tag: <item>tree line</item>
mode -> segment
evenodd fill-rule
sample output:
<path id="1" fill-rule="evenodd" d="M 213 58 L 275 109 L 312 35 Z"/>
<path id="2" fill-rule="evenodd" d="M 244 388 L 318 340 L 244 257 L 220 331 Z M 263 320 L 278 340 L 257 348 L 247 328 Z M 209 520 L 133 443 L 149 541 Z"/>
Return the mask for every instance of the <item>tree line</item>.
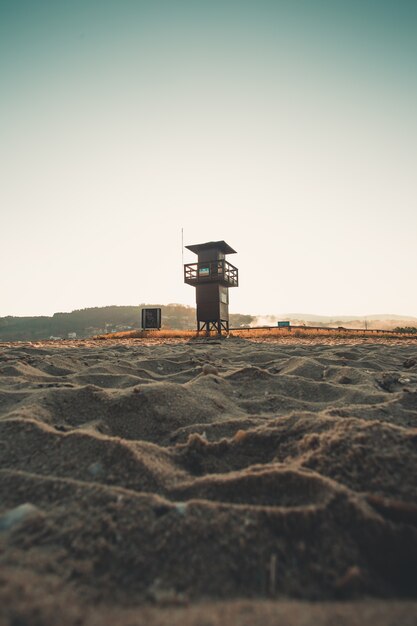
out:
<path id="1" fill-rule="evenodd" d="M 117 306 L 97 307 L 81 309 L 66 313 L 62 312 L 56 313 L 52 316 L 19 317 L 9 316 L 0 318 L 0 341 L 36 340 L 47 339 L 51 337 L 67 338 L 69 333 L 76 333 L 77 338 L 85 338 L 100 334 L 140 328 L 141 324 L 141 308 L 148 307 L 160 307 L 162 311 L 162 328 L 183 330 L 196 328 L 196 315 L 194 307 L 177 304 L 160 305 L 156 304 L 142 304 L 138 306 Z M 249 325 L 255 319 L 251 315 L 231 314 L 230 319 L 231 326 Z"/>

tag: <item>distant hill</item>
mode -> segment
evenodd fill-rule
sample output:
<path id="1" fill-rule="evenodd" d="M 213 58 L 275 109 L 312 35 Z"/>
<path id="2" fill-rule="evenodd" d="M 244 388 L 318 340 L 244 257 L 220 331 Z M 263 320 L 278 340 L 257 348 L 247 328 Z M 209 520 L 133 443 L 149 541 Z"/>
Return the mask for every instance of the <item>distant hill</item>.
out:
<path id="1" fill-rule="evenodd" d="M 288 320 L 294 325 L 302 325 L 324 327 L 337 327 L 342 326 L 348 328 L 361 328 L 391 330 L 397 327 L 417 327 L 417 317 L 394 315 L 396 314 L 376 314 L 365 316 L 321 316 L 312 314 L 290 313 L 276 315 L 258 316 L 254 318 L 253 326 L 262 325 L 275 325 L 278 320 Z"/>
<path id="2" fill-rule="evenodd" d="M 156 304 L 141 304 L 137 306 L 114 306 L 87 308 L 66 313 L 56 313 L 52 316 L 22 317 L 0 317 L 0 341 L 37 340 L 55 338 L 66 338 L 70 335 L 79 338 L 84 338 L 102 334 L 140 328 L 141 322 L 141 308 L 146 307 L 160 306 L 162 310 L 162 328 L 184 330 L 196 328 L 196 317 L 195 308 L 179 304 L 160 305 Z M 319 316 L 312 314 L 287 314 L 260 316 L 237 314 L 231 314 L 230 319 L 231 327 L 268 325 L 275 326 L 278 320 L 289 320 L 294 325 L 304 325 L 311 326 L 380 329 L 393 329 L 397 327 L 417 327 L 417 318 L 385 314 L 365 316 Z"/>
<path id="3" fill-rule="evenodd" d="M 312 314 L 305 314 L 294 313 L 290 314 L 284 314 L 292 319 L 302 319 L 305 321 L 315 321 L 323 323 L 331 323 L 335 320 L 340 320 L 345 322 L 366 320 L 371 321 L 379 320 L 384 321 L 397 321 L 395 322 L 412 321 L 417 322 L 417 317 L 396 315 L 394 314 L 375 314 L 363 316 L 346 316 L 342 315 L 330 316 L 320 316 Z"/>
<path id="4" fill-rule="evenodd" d="M 100 334 L 140 328 L 141 322 L 141 307 L 162 307 L 162 328 L 169 329 L 194 329 L 196 325 L 196 317 L 195 308 L 179 304 L 160 305 L 156 304 L 141 304 L 137 306 L 114 306 L 87 308 L 66 313 L 56 313 L 52 316 L 22 317 L 9 316 L 0 318 L 0 341 L 36 340 L 54 338 L 66 338 L 70 335 L 79 338 L 85 338 Z M 249 315 L 231 314 L 231 322 L 232 326 L 249 325 L 255 317 Z"/>

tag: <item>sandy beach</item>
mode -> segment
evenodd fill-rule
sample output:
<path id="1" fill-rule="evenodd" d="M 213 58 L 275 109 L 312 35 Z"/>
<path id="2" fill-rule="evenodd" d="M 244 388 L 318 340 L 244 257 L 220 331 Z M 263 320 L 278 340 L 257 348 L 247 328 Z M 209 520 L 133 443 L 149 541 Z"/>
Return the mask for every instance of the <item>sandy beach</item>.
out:
<path id="1" fill-rule="evenodd" d="M 213 626 L 222 624 L 343 625 L 417 625 L 417 340 L 373 339 L 256 341 L 230 337 L 224 340 L 74 341 L 0 344 L 0 624 L 9 626 L 183 624 Z"/>

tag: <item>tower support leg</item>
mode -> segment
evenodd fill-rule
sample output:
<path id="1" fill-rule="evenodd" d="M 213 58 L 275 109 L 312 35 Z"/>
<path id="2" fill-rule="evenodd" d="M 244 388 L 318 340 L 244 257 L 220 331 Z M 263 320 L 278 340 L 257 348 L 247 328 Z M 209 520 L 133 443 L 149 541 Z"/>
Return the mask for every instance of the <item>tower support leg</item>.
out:
<path id="1" fill-rule="evenodd" d="M 222 336 L 222 331 L 226 331 L 225 332 L 227 336 L 229 333 L 229 322 L 225 320 L 219 320 L 212 321 L 198 321 L 197 334 L 199 337 L 200 332 L 205 331 L 206 338 L 210 336 L 211 331 L 216 331 L 218 336 Z"/>

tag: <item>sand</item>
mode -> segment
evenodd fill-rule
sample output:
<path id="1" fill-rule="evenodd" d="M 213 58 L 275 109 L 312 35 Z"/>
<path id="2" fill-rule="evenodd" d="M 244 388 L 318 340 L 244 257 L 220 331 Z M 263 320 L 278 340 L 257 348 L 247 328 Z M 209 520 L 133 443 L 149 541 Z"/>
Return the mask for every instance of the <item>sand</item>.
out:
<path id="1" fill-rule="evenodd" d="M 0 623 L 12 626 L 175 624 L 210 626 L 223 624 L 340 625 L 417 625 L 417 341 L 407 340 L 301 340 L 257 341 L 231 338 L 220 341 L 82 341 L 0 344 Z"/>

